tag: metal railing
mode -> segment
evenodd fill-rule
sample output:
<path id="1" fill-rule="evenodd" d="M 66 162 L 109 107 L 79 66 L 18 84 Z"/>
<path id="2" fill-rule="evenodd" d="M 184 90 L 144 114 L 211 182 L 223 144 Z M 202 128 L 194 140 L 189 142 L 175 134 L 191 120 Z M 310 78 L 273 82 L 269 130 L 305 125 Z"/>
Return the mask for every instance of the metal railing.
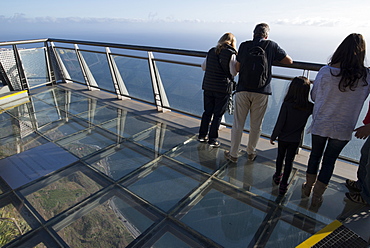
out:
<path id="1" fill-rule="evenodd" d="M 69 83 L 73 82 L 85 85 L 90 90 L 104 90 L 115 94 L 118 99 L 135 99 L 155 105 L 158 111 L 175 111 L 200 118 L 203 110 L 201 88 L 203 73 L 199 66 L 208 53 L 199 51 L 109 43 L 49 38 L 45 39 L 4 42 L 0 42 L 0 61 L 9 80 L 14 90 L 28 90 L 38 87 L 62 82 Z M 294 61 L 293 65 L 285 65 L 277 63 L 272 64 L 276 68 L 289 71 L 278 74 L 273 74 L 273 80 L 280 83 L 273 83 L 282 87 L 286 87 L 289 81 L 297 75 L 304 75 L 309 77 L 309 72 L 317 72 L 324 64 Z M 280 106 L 283 98 L 281 89 L 272 100 L 276 106 Z M 231 116 L 227 116 L 222 125 L 231 126 L 232 122 Z M 271 110 L 271 120 L 276 120 L 277 115 L 276 110 Z M 268 127 L 263 133 L 265 137 L 269 137 L 271 127 Z M 356 163 L 357 159 L 342 157 Z M 36 60 L 31 57 L 38 55 Z M 247 125 L 244 131 L 248 131 Z M 307 145 L 302 146 L 309 149 Z M 27 62 L 30 59 L 32 63 Z"/>

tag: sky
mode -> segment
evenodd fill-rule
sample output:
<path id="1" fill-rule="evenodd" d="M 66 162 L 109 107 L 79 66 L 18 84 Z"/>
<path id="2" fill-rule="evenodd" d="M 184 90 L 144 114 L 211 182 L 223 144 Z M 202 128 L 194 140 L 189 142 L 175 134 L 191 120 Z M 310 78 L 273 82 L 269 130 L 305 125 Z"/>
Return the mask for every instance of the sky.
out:
<path id="1" fill-rule="evenodd" d="M 206 50 L 215 45 L 219 37 L 226 32 L 231 32 L 236 35 L 238 43 L 251 38 L 253 29 L 256 24 L 262 22 L 269 23 L 271 30 L 269 38 L 279 43 L 295 60 L 325 63 L 338 45 L 348 34 L 355 32 L 363 34 L 366 40 L 370 35 L 370 0 L 356 0 L 354 4 L 347 0 L 304 0 L 262 0 L 258 1 L 242 0 L 231 0 L 227 1 L 215 0 L 138 0 L 134 1 L 118 0 L 65 0 L 61 1 L 37 0 L 5 0 L 0 9 L 0 24 L 2 28 L 1 41 L 21 40 L 43 38 L 56 38 L 89 40 L 137 45 L 159 46 L 183 49 Z"/>

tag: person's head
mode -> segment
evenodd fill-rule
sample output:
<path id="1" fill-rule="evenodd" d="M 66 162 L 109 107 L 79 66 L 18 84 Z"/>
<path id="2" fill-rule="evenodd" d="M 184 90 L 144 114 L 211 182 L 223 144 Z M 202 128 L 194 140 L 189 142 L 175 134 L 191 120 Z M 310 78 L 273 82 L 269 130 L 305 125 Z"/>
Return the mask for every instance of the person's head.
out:
<path id="1" fill-rule="evenodd" d="M 235 36 L 231 33 L 226 33 L 221 36 L 221 37 L 218 41 L 216 49 L 216 53 L 218 53 L 222 50 L 221 49 L 225 47 L 225 45 L 228 45 L 232 47 L 236 50 L 236 40 Z"/>
<path id="2" fill-rule="evenodd" d="M 307 78 L 303 76 L 299 76 L 294 78 L 290 84 L 286 95 L 284 99 L 284 101 L 289 102 L 293 102 L 295 108 L 304 110 L 308 108 L 309 102 L 308 98 L 310 90 L 310 80 Z"/>
<path id="3" fill-rule="evenodd" d="M 270 29 L 268 25 L 269 24 L 263 23 L 259 23 L 261 24 L 257 24 L 253 32 L 254 36 L 254 38 L 258 37 L 259 38 L 263 38 L 267 39 L 267 38 L 269 34 Z"/>
<path id="4" fill-rule="evenodd" d="M 339 66 L 341 70 L 339 74 L 334 76 L 342 76 L 339 84 L 339 88 L 341 91 L 345 91 L 347 87 L 352 90 L 357 87 L 358 81 L 361 77 L 365 82 L 366 76 L 366 69 L 364 65 L 366 45 L 362 34 L 352 33 L 345 38 L 338 47 L 335 51 L 330 60 L 328 64 L 332 66 Z"/>

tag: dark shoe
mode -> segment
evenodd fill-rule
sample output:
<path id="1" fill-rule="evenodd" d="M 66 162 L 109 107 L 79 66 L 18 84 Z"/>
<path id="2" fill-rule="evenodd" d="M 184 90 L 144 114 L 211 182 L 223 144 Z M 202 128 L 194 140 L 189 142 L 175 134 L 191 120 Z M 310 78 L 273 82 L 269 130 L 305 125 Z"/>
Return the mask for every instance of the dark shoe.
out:
<path id="1" fill-rule="evenodd" d="M 346 179 L 345 186 L 352 192 L 361 192 L 361 188 L 358 186 L 357 181 L 352 180 L 348 179 Z"/>
<path id="2" fill-rule="evenodd" d="M 274 183 L 277 185 L 279 185 L 281 179 L 283 174 L 277 175 L 276 171 L 275 173 L 272 178 L 273 178 Z"/>
<path id="3" fill-rule="evenodd" d="M 284 195 L 287 191 L 288 184 L 281 183 L 279 187 L 279 195 Z"/>
<path id="4" fill-rule="evenodd" d="M 364 200 L 359 192 L 348 192 L 344 194 L 346 195 L 346 197 L 352 201 L 356 203 L 367 205 L 369 204 Z"/>
<path id="5" fill-rule="evenodd" d="M 254 161 L 256 159 L 257 155 L 255 154 L 248 154 L 248 160 Z"/>
<path id="6" fill-rule="evenodd" d="M 237 163 L 238 158 L 236 157 L 234 157 L 230 155 L 230 151 L 225 150 L 224 154 L 225 158 L 234 163 Z"/>
<path id="7" fill-rule="evenodd" d="M 199 136 L 198 139 L 199 142 L 206 142 L 209 140 L 205 137 L 203 137 Z"/>
<path id="8" fill-rule="evenodd" d="M 208 142 L 208 143 L 211 147 L 216 148 L 220 147 L 220 143 L 217 141 L 211 141 L 213 142 Z"/>

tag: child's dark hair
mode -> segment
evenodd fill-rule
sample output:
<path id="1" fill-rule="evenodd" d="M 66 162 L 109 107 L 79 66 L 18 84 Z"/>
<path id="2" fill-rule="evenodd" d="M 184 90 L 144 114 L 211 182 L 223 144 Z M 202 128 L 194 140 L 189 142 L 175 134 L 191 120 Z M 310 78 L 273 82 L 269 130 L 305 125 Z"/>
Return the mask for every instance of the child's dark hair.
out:
<path id="1" fill-rule="evenodd" d="M 309 107 L 309 102 L 308 97 L 310 89 L 310 83 L 309 79 L 303 76 L 298 76 L 293 79 L 289 86 L 288 92 L 287 93 L 283 101 L 295 103 L 294 104 L 294 108 L 301 110 L 307 110 Z"/>

